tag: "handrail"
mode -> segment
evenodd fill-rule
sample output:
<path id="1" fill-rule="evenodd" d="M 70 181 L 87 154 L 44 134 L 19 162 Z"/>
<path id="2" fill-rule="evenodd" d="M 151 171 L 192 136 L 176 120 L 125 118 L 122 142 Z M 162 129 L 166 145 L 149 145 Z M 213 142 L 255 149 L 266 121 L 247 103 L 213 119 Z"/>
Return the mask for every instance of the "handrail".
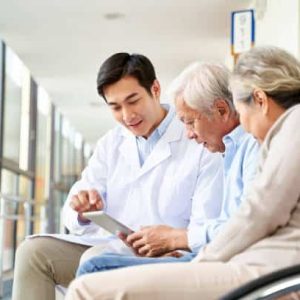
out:
<path id="1" fill-rule="evenodd" d="M 15 195 L 7 194 L 0 193 L 0 199 L 4 199 L 6 201 L 21 202 L 25 202 L 31 204 L 36 204 L 34 200 L 32 199 L 28 199 L 24 197 Z"/>
<path id="2" fill-rule="evenodd" d="M 5 227 L 4 229 L 5 221 L 10 220 L 17 221 L 24 220 L 25 226 L 25 231 L 26 235 L 30 235 L 30 223 L 33 221 L 41 219 L 39 217 L 31 215 L 33 208 L 38 206 L 42 207 L 46 207 L 46 202 L 40 203 L 36 203 L 33 199 L 29 199 L 21 196 L 0 193 L 0 298 L 4 297 L 3 296 L 3 267 L 4 249 Z M 19 205 L 23 205 L 24 209 L 24 214 L 14 214 L 6 213 L 6 206 L 13 203 Z"/>
<path id="3" fill-rule="evenodd" d="M 16 221 L 20 220 L 21 221 L 25 220 L 26 222 L 26 220 L 31 221 L 36 221 L 40 220 L 40 217 L 36 217 L 38 216 L 28 218 L 24 216 L 19 214 L 15 215 L 2 214 L 1 216 L 0 214 L 0 219 L 2 219 Z"/>

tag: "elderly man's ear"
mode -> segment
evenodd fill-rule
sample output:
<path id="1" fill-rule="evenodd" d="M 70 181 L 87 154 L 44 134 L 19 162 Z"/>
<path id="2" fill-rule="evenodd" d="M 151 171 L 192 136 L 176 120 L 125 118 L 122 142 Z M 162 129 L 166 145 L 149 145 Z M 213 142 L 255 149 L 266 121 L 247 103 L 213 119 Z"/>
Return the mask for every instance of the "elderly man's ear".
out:
<path id="1" fill-rule="evenodd" d="M 230 108 L 228 104 L 225 100 L 221 99 L 217 99 L 214 104 L 214 106 L 215 110 L 220 117 L 225 121 L 229 118 L 230 112 Z"/>

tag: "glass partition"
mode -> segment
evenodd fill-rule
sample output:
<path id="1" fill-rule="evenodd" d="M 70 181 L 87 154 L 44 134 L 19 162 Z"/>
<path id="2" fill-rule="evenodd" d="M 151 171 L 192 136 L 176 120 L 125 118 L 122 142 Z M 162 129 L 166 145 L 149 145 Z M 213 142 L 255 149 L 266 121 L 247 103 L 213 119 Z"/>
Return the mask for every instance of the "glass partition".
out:
<path id="1" fill-rule="evenodd" d="M 4 139 L 3 144 L 3 157 L 8 159 L 14 162 L 19 165 L 20 136 L 21 120 L 22 96 L 22 88 L 24 76 L 24 67 L 22 63 L 19 59 L 10 49 L 11 48 L 6 47 L 5 64 L 5 75 L 4 98 L 4 130 L 3 135 Z"/>
<path id="2" fill-rule="evenodd" d="M 80 175 L 83 168 L 83 140 L 81 134 L 77 133 L 75 135 L 74 147 L 75 145 L 75 163 L 74 161 L 75 167 L 75 173 L 77 178 L 75 179 L 78 179 L 79 175 Z"/>
<path id="3" fill-rule="evenodd" d="M 84 168 L 88 163 L 88 161 L 92 154 L 92 150 L 89 144 L 85 143 L 84 146 Z"/>
<path id="4" fill-rule="evenodd" d="M 4 229 L 5 227 L 4 236 L 4 241 L 3 264 L 3 271 L 7 271 L 13 268 L 14 257 L 15 245 L 15 227 L 16 221 L 7 219 L 4 222 Z M 12 172 L 2 168 L 1 175 L 1 192 L 4 194 L 14 195 L 17 193 L 18 185 L 18 176 Z M 17 212 L 18 208 L 18 204 L 14 202 L 6 204 L 4 214 L 7 215 L 13 215 Z"/>
<path id="5" fill-rule="evenodd" d="M 36 167 L 35 174 L 36 172 L 35 189 L 35 200 L 36 204 L 34 213 L 36 220 L 34 226 L 34 232 L 37 233 L 41 232 L 45 232 L 47 228 L 47 219 L 46 215 L 45 206 L 47 200 L 48 194 L 49 175 L 50 153 L 49 148 L 50 132 L 49 128 L 50 124 L 50 103 L 49 98 L 47 94 L 43 88 L 39 87 L 38 89 L 37 106 L 37 128 L 36 151 Z"/>

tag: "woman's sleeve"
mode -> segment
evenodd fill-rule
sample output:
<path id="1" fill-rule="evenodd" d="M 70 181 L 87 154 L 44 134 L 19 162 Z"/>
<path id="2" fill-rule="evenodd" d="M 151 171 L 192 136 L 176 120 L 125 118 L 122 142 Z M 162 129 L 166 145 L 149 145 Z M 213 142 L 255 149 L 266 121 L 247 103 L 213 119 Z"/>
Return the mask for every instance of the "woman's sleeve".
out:
<path id="1" fill-rule="evenodd" d="M 286 121 L 271 141 L 269 149 L 265 154 L 265 159 L 262 166 L 259 167 L 258 174 L 253 183 L 252 189 L 236 213 L 228 222 L 212 242 L 202 249 L 195 260 L 198 261 L 226 261 L 263 238 L 272 234 L 279 228 L 285 226 L 289 221 L 298 201 L 300 192 L 300 157 L 299 153 L 300 145 L 300 135 L 297 127 L 299 116 L 286 120 Z"/>

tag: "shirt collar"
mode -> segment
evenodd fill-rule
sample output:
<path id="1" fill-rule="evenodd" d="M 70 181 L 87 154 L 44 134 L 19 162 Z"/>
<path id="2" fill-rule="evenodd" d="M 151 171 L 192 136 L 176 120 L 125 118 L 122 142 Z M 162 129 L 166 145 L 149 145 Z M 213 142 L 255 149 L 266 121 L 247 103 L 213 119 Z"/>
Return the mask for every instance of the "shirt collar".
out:
<path id="1" fill-rule="evenodd" d="M 165 133 L 175 114 L 175 111 L 173 107 L 170 106 L 172 105 L 166 104 L 162 104 L 162 106 L 166 111 L 167 109 L 167 114 L 164 119 L 163 119 L 159 125 L 151 134 L 148 138 L 147 140 L 149 140 L 153 139 L 151 138 L 158 135 L 160 137 Z M 144 137 L 139 136 L 135 137 L 139 140 L 146 140 Z"/>
<path id="2" fill-rule="evenodd" d="M 160 136 L 162 136 L 165 132 L 167 128 L 171 122 L 174 116 L 175 112 L 174 108 L 173 108 L 168 104 L 162 104 L 162 106 L 166 111 L 167 109 L 167 114 L 160 124 L 159 125 L 156 130 L 157 130 Z"/>
<path id="3" fill-rule="evenodd" d="M 229 133 L 223 137 L 223 142 L 225 145 L 225 149 L 229 144 L 233 144 L 236 149 L 245 137 L 245 132 L 241 125 L 239 125 L 233 130 Z"/>

